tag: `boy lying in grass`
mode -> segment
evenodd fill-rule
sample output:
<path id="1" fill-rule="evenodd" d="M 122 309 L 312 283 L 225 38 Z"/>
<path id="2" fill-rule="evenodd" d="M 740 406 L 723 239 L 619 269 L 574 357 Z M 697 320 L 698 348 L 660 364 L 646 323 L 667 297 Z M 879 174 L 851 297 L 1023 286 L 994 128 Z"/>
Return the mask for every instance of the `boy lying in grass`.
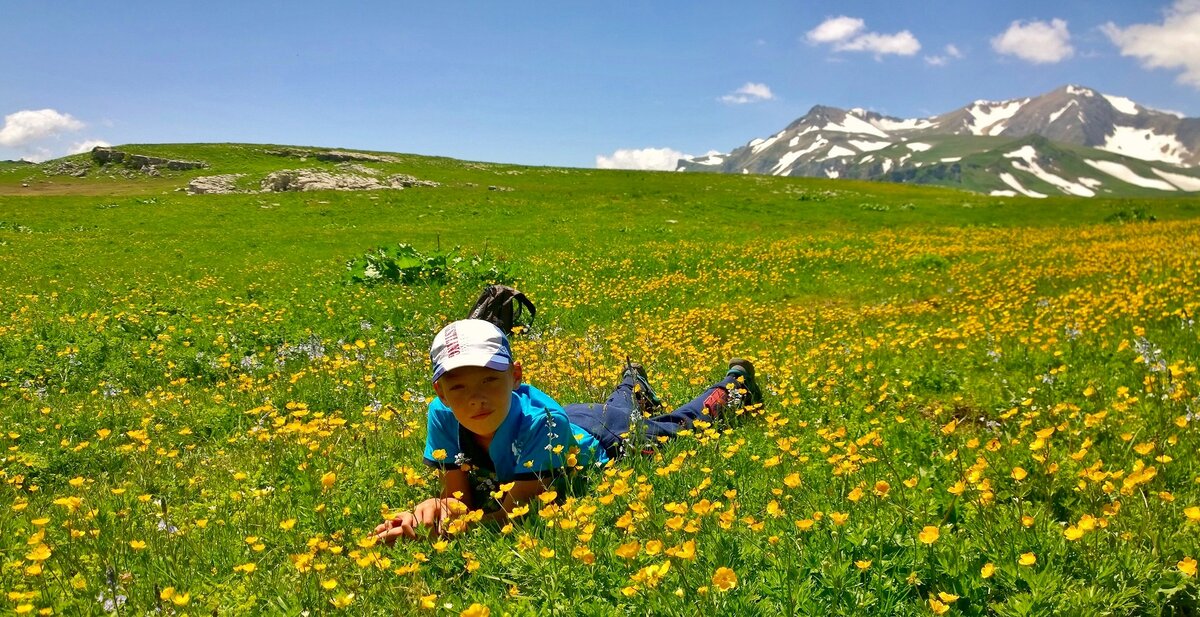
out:
<path id="1" fill-rule="evenodd" d="M 452 525 L 463 526 L 469 521 L 505 519 L 511 511 L 547 490 L 555 479 L 573 470 L 602 466 L 636 444 L 630 428 L 650 439 L 669 438 L 700 420 L 712 423 L 732 401 L 748 406 L 762 403 L 751 361 L 732 359 L 726 376 L 690 402 L 670 412 L 653 416 L 662 406 L 639 365 L 628 366 L 621 383 L 604 404 L 574 404 L 563 407 L 537 388 L 522 382 L 522 365 L 513 359 L 509 341 L 500 329 L 487 321 L 466 319 L 452 323 L 437 334 L 430 349 L 436 398 L 429 404 L 427 437 L 424 457 L 426 464 L 442 469 L 440 496 L 425 501 L 376 527 L 375 537 L 390 544 L 397 538 L 416 539 L 420 530 L 442 534 Z M 498 503 L 498 508 L 485 513 L 486 506 Z"/>

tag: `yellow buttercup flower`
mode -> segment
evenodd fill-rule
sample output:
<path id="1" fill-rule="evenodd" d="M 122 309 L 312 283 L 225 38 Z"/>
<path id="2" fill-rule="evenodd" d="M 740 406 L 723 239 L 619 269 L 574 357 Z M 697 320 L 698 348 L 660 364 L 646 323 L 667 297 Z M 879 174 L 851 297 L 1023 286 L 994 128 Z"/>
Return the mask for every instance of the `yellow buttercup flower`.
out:
<path id="1" fill-rule="evenodd" d="M 1031 566 L 1035 564 L 1037 560 L 1035 554 L 1031 552 L 1021 554 L 1019 558 L 1018 563 L 1023 566 Z"/>
<path id="2" fill-rule="evenodd" d="M 1187 557 L 1177 563 L 1177 567 L 1181 573 L 1189 577 L 1194 577 L 1197 572 L 1197 562 L 1195 558 Z"/>
<path id="3" fill-rule="evenodd" d="M 993 563 L 989 562 L 984 565 L 981 569 L 981 577 L 985 579 L 989 578 L 993 575 L 995 571 L 995 567 Z"/>
<path id="4" fill-rule="evenodd" d="M 925 526 L 918 535 L 920 541 L 925 544 L 930 545 L 936 542 L 940 536 L 940 529 L 936 526 Z"/>
<path id="5" fill-rule="evenodd" d="M 731 569 L 727 567 L 719 567 L 713 575 L 711 582 L 714 587 L 721 591 L 726 592 L 734 589 L 737 585 L 737 577 L 735 572 Z"/>

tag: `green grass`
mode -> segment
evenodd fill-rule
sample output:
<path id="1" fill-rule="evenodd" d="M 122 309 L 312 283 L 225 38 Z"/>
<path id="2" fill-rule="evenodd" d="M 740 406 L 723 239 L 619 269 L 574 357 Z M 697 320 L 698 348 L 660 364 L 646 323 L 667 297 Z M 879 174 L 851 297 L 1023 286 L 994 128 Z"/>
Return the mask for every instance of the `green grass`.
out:
<path id="1" fill-rule="evenodd" d="M 951 614 L 1192 614 L 1198 588 L 1185 560 L 1200 556 L 1200 526 L 1188 512 L 1200 505 L 1198 336 L 1198 199 L 995 199 L 947 189 L 849 181 L 525 167 L 396 154 L 399 162 L 362 164 L 443 184 L 395 191 L 188 196 L 177 190 L 198 174 L 243 173 L 251 186 L 272 170 L 336 165 L 264 154 L 277 145 L 195 144 L 120 147 L 131 152 L 207 162 L 209 169 L 150 177 L 93 167 L 86 178 L 47 176 L 43 168 L 0 166 L 0 440 L 0 578 L 7 609 L 100 615 L 104 597 L 126 596 L 122 611 L 207 614 L 326 612 L 406 614 L 427 599 L 431 614 L 457 615 L 475 602 L 511 614 L 926 614 L 946 603 Z M 753 357 L 767 393 L 766 407 L 670 443 L 656 455 L 619 461 L 559 507 L 532 511 L 509 532 L 485 526 L 447 540 L 385 548 L 358 544 L 386 510 L 407 507 L 433 494 L 438 480 L 421 465 L 430 337 L 441 325 L 464 314 L 480 284 L 460 278 L 441 286 L 350 286 L 343 265 L 373 247 L 402 241 L 426 253 L 453 247 L 501 265 L 539 305 L 535 330 L 514 342 L 529 380 L 564 403 L 604 399 L 627 355 L 646 363 L 656 390 L 677 406 L 719 376 L 731 355 Z M 1157 220 L 1122 224 L 1114 214 L 1136 210 Z M 718 568 L 735 572 L 737 587 L 719 590 Z M 932 545 L 919 535 L 929 526 L 940 529 Z M 189 597 L 175 605 L 166 587 Z M 616 554 L 637 541 L 635 556 Z"/>

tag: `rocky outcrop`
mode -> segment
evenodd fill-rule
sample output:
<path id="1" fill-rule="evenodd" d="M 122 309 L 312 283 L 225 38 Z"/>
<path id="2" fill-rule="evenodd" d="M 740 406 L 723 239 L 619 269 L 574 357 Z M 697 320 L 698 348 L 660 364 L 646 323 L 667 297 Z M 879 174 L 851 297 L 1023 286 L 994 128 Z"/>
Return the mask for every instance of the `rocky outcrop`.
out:
<path id="1" fill-rule="evenodd" d="M 64 160 L 46 164 L 43 166 L 42 171 L 47 175 L 69 176 L 76 177 L 83 177 L 87 175 L 91 167 L 88 163 L 81 161 Z"/>
<path id="2" fill-rule="evenodd" d="M 243 192 L 238 190 L 236 183 L 237 179 L 246 174 L 223 174 L 225 175 L 207 176 L 198 177 L 190 181 L 186 189 L 187 194 L 226 194 Z"/>
<path id="3" fill-rule="evenodd" d="M 420 180 L 414 177 L 402 174 L 390 176 L 384 179 L 349 173 L 334 173 L 313 169 L 278 170 L 267 175 L 261 182 L 261 191 L 266 192 L 277 192 L 331 190 L 349 191 L 360 190 L 398 189 L 420 186 L 427 187 L 440 186 L 437 182 Z"/>
<path id="4" fill-rule="evenodd" d="M 207 164 L 200 161 L 192 161 L 178 160 L 132 154 L 102 146 L 96 146 L 91 153 L 92 159 L 100 165 L 119 164 L 128 168 L 145 170 L 163 168 L 178 171 L 206 168 Z"/>
<path id="5" fill-rule="evenodd" d="M 292 148 L 285 148 L 274 150 L 264 150 L 266 154 L 277 156 L 303 159 L 314 158 L 321 161 L 332 162 L 374 162 L 395 163 L 402 162 L 398 158 L 391 156 L 336 150 L 323 151 Z"/>

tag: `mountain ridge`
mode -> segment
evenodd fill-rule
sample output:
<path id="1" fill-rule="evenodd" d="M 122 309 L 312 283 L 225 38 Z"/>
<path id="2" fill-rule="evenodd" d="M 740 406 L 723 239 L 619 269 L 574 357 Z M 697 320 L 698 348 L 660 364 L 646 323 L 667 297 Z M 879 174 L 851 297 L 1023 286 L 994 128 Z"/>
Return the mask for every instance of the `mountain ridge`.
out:
<path id="1" fill-rule="evenodd" d="M 1149 191 L 1200 191 L 1200 118 L 1189 118 L 1143 106 L 1128 98 L 1104 94 L 1083 86 L 1067 85 L 1038 96 L 998 101 L 977 100 L 961 108 L 925 118 L 897 118 L 861 108 L 842 109 L 819 104 L 772 136 L 757 138 L 729 152 L 681 159 L 675 170 L 862 179 L 936 184 L 1001 195 L 1012 193 L 1043 197 L 1041 190 L 1023 188 L 1028 184 L 1062 194 L 1081 196 L 1139 194 Z M 917 171 L 924 167 L 958 163 L 959 172 L 938 174 Z M 993 150 L 1010 146 L 1023 154 L 998 158 Z M 1060 148 L 1053 157 L 1037 156 L 1037 148 L 1048 148 L 1051 143 Z M 1030 144 L 1021 140 L 1036 136 L 1047 140 Z M 971 168 L 964 178 L 963 168 Z"/>

